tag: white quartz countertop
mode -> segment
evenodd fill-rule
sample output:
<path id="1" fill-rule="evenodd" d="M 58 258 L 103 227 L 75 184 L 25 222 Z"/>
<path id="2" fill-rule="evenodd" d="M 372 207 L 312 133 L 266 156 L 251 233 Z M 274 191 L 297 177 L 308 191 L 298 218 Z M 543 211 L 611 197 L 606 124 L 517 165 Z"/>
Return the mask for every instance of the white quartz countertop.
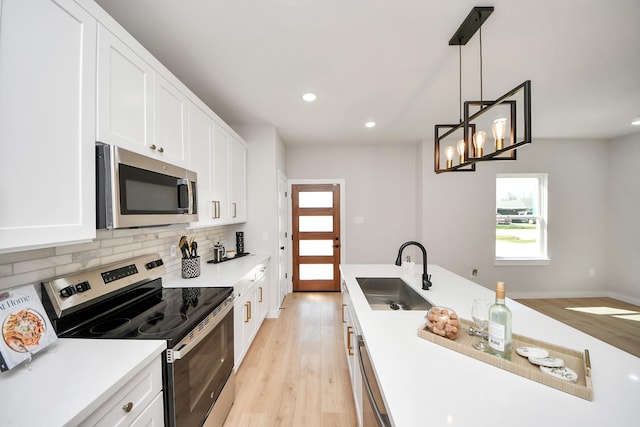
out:
<path id="1" fill-rule="evenodd" d="M 585 426 L 640 426 L 640 359 L 507 298 L 507 303 L 513 314 L 513 332 L 580 351 L 589 348 L 592 368 L 593 402 L 583 399 L 500 369 L 420 338 L 416 332 L 425 322 L 426 311 L 375 311 L 370 308 L 355 277 L 400 277 L 434 304 L 453 308 L 462 318 L 471 319 L 472 299 L 480 298 L 492 301 L 495 297 L 494 292 L 437 266 L 428 265 L 433 285 L 429 291 L 421 290 L 421 265 L 413 278 L 401 276 L 402 268 L 392 265 L 341 265 L 341 271 L 349 294 L 392 420 L 397 427 L 430 426 Z"/>
<path id="2" fill-rule="evenodd" d="M 35 355 L 29 367 L 19 365 L 9 371 L 0 373 L 0 426 L 36 427 L 47 426 L 72 426 L 77 425 L 98 408 L 130 379 L 161 354 L 166 347 L 165 341 L 147 340 L 101 340 L 79 339 L 58 339 L 56 343 Z"/>
<path id="3" fill-rule="evenodd" d="M 232 286 L 242 279 L 256 267 L 269 259 L 269 255 L 252 254 L 240 257 L 216 264 L 207 263 L 203 258 L 201 264 L 201 275 L 195 278 L 184 279 L 180 277 L 169 277 L 163 278 L 163 287 L 170 288 L 193 287 L 213 287 Z"/>

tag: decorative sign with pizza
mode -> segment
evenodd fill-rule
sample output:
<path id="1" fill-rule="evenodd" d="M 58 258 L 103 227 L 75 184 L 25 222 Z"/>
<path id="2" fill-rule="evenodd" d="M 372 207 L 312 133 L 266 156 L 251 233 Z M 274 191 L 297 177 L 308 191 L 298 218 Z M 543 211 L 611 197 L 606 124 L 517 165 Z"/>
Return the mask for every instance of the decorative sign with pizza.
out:
<path id="1" fill-rule="evenodd" d="M 0 292 L 0 323 L 2 327 L 2 338 L 0 342 L 0 371 L 6 371 L 26 361 L 30 361 L 33 355 L 55 341 L 57 337 L 48 317 L 33 285 L 27 285 Z"/>

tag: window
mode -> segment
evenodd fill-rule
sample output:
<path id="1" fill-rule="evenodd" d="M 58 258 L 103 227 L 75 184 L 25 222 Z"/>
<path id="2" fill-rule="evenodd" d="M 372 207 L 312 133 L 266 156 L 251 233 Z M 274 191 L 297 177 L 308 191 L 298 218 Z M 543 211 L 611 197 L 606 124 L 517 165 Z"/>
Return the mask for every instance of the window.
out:
<path id="1" fill-rule="evenodd" d="M 522 261 L 526 263 L 532 263 L 538 261 L 548 261 L 547 254 L 547 174 L 498 174 L 496 178 L 496 232 L 495 251 L 496 265 L 505 260 L 509 265 L 515 261 Z"/>

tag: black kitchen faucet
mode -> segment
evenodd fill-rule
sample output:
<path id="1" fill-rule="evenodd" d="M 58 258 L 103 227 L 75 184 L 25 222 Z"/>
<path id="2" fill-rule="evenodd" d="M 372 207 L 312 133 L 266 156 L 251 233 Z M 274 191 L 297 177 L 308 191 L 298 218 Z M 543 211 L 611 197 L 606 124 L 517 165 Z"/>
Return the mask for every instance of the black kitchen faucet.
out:
<path id="1" fill-rule="evenodd" d="M 399 249 L 397 257 L 394 265 L 401 266 L 402 258 L 402 253 L 405 248 L 410 245 L 414 245 L 420 248 L 422 252 L 423 258 L 422 289 L 427 290 L 432 286 L 431 280 L 431 275 L 427 274 L 427 255 L 425 247 L 421 243 L 414 241 L 409 241 L 402 244 Z"/>

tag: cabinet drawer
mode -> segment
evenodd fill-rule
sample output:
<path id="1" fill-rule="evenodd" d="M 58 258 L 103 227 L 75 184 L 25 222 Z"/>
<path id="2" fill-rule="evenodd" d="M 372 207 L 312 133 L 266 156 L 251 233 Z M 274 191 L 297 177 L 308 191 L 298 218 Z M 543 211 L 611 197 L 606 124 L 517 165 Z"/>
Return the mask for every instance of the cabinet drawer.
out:
<path id="1" fill-rule="evenodd" d="M 163 394 L 159 392 L 153 400 L 133 422 L 129 427 L 160 427 L 164 426 L 164 415 Z"/>
<path id="2" fill-rule="evenodd" d="M 145 409 L 154 399 L 159 393 L 162 397 L 162 383 L 161 362 L 159 358 L 131 379 L 131 380 L 115 393 L 98 409 L 80 424 L 83 426 L 101 426 L 110 427 L 124 425 L 130 425 Z"/>

